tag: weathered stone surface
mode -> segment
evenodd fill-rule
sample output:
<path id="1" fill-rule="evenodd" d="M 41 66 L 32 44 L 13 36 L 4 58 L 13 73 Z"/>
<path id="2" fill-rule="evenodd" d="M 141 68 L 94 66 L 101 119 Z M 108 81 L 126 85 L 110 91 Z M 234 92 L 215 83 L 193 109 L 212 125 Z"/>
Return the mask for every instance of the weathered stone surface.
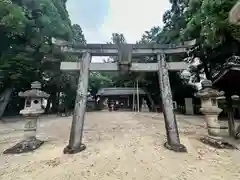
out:
<path id="1" fill-rule="evenodd" d="M 191 98 L 185 98 L 185 114 L 189 115 L 193 115 L 194 114 L 193 103 L 193 99 Z"/>
<path id="2" fill-rule="evenodd" d="M 24 92 L 19 92 L 19 96 L 21 97 L 25 97 L 40 98 L 48 98 L 50 95 L 45 92 L 40 90 L 41 88 L 41 83 L 40 83 L 36 81 L 32 83 L 31 86 L 32 89 L 30 90 L 28 90 Z"/>
<path id="3" fill-rule="evenodd" d="M 36 89 L 31 89 L 33 90 L 28 90 L 24 92 L 19 92 L 19 96 L 22 97 L 31 97 L 44 98 L 48 98 L 49 96 L 50 95 L 40 90 Z"/>
<path id="4" fill-rule="evenodd" d="M 160 54 L 162 55 L 158 55 L 159 69 L 159 80 L 161 92 L 162 101 L 163 105 L 163 111 L 166 129 L 167 139 L 167 143 L 165 143 L 165 147 L 176 152 L 185 152 L 187 151 L 185 146 L 181 144 L 180 145 L 180 141 L 178 129 L 176 119 L 173 108 L 172 94 L 170 84 L 168 70 L 167 65 L 164 54 Z"/>
<path id="5" fill-rule="evenodd" d="M 201 137 L 200 140 L 202 142 L 205 144 L 207 144 L 214 147 L 214 148 L 223 149 L 236 149 L 236 147 L 228 142 L 223 140 L 224 139 L 221 139 L 209 136 L 203 136 L 205 137 Z"/>
<path id="6" fill-rule="evenodd" d="M 127 67 L 126 69 L 131 71 L 144 72 L 154 72 L 158 71 L 158 63 L 134 63 L 128 64 L 128 62 L 126 63 Z M 119 69 L 119 63 L 90 63 L 89 71 L 118 71 Z M 78 71 L 81 64 L 81 62 L 61 62 L 61 66 L 60 69 L 66 71 Z M 185 62 L 167 62 L 167 64 L 168 70 L 172 71 L 176 71 L 183 70 L 188 68 L 188 64 Z"/>
<path id="7" fill-rule="evenodd" d="M 83 144 L 81 144 L 81 145 L 75 148 L 74 148 L 70 146 L 69 145 L 64 148 L 63 153 L 66 154 L 75 154 L 82 151 L 86 149 L 86 146 Z"/>
<path id="8" fill-rule="evenodd" d="M 25 140 L 22 141 L 18 143 L 12 147 L 8 149 L 3 152 L 5 154 L 14 154 L 25 153 L 33 151 L 41 146 L 44 142 L 44 141 L 39 140 L 34 137 L 34 138 L 29 139 Z"/>
<path id="9" fill-rule="evenodd" d="M 209 80 L 205 80 L 201 82 L 202 86 L 202 89 L 198 92 L 196 93 L 196 97 L 203 98 L 207 98 L 212 97 L 210 98 L 220 97 L 224 95 L 224 92 L 222 91 L 219 92 L 218 90 L 212 88 L 212 82 Z"/>
<path id="10" fill-rule="evenodd" d="M 62 52 L 74 54 L 81 54 L 87 51 L 88 52 L 92 55 L 95 56 L 114 56 L 118 55 L 119 51 L 119 45 L 115 44 L 74 44 L 70 42 L 63 41 L 55 39 L 51 41 L 56 45 L 60 47 Z M 128 46 L 132 50 L 132 54 L 136 56 L 141 55 L 152 55 L 160 53 L 171 54 L 182 54 L 184 53 L 196 43 L 196 41 L 189 41 L 179 45 L 173 44 L 156 44 L 152 43 L 150 44 L 124 44 L 124 46 Z"/>
<path id="11" fill-rule="evenodd" d="M 89 70 L 89 68 L 91 60 L 91 55 L 87 52 L 86 51 L 83 55 L 83 59 L 80 68 L 80 74 L 78 82 L 77 94 L 76 99 L 73 117 L 71 128 L 69 143 L 64 150 L 64 153 L 68 153 L 70 154 L 74 153 L 79 152 L 85 149 L 83 144 L 82 143 L 83 129 L 85 116 L 87 99 L 88 93 Z"/>
<path id="12" fill-rule="evenodd" d="M 175 144 L 177 145 L 173 144 L 171 144 L 171 145 L 167 143 L 169 142 L 165 142 L 164 145 L 164 147 L 175 152 L 187 152 L 187 150 L 185 146 L 181 144 Z"/>

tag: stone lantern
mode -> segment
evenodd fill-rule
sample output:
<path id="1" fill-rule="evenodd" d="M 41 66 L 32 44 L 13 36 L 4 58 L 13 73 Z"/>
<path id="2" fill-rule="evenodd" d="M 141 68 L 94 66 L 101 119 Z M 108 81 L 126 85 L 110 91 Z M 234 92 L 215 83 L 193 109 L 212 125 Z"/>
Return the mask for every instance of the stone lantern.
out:
<path id="1" fill-rule="evenodd" d="M 20 112 L 26 119 L 26 121 L 24 129 L 24 140 L 19 143 L 11 148 L 5 151 L 4 153 L 19 153 L 31 151 L 36 149 L 42 145 L 43 141 L 36 139 L 36 135 L 37 123 L 39 116 L 44 113 L 43 100 L 44 98 L 48 98 L 49 96 L 50 95 L 40 90 L 42 85 L 38 82 L 33 82 L 31 85 L 31 90 L 28 90 L 24 92 L 20 92 L 18 96 L 26 98 L 25 99 L 25 103 L 24 110 L 23 108 Z"/>
<path id="2" fill-rule="evenodd" d="M 149 110 L 146 100 L 143 99 L 142 101 L 141 110 L 143 112 L 149 112 Z"/>
<path id="3" fill-rule="evenodd" d="M 224 93 L 223 91 L 219 92 L 218 90 L 212 88 L 212 82 L 208 80 L 204 80 L 202 83 L 202 88 L 196 95 L 197 98 L 198 96 L 201 100 L 201 106 L 200 111 L 204 114 L 206 121 L 207 125 L 208 133 L 210 136 L 215 136 L 215 137 L 219 136 L 220 130 L 220 125 L 218 119 L 219 114 L 223 111 L 219 108 L 217 99 L 220 97 L 223 97 Z"/>

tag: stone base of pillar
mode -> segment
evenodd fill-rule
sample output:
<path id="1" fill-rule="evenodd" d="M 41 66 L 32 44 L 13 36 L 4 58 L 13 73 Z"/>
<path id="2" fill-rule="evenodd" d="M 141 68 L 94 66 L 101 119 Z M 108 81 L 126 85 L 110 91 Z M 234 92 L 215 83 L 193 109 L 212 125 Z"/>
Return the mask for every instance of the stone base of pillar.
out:
<path id="1" fill-rule="evenodd" d="M 208 134 L 208 136 L 204 136 L 200 138 L 200 141 L 205 144 L 207 144 L 215 148 L 222 149 L 236 149 L 236 147 L 232 144 L 220 137 L 209 136 Z"/>
<path id="2" fill-rule="evenodd" d="M 169 145 L 166 141 L 164 144 L 164 147 L 175 152 L 187 152 L 187 148 L 183 145 L 181 144 L 175 145 L 176 144 L 172 145 Z"/>
<path id="3" fill-rule="evenodd" d="M 33 138 L 29 138 L 18 143 L 12 147 L 4 151 L 3 154 L 17 154 L 29 152 L 33 151 L 39 148 L 44 142 L 44 141 L 39 140 L 34 137 Z"/>
<path id="4" fill-rule="evenodd" d="M 75 154 L 80 152 L 86 149 L 86 145 L 82 144 L 77 148 L 73 148 L 69 145 L 64 148 L 63 153 L 66 154 Z"/>

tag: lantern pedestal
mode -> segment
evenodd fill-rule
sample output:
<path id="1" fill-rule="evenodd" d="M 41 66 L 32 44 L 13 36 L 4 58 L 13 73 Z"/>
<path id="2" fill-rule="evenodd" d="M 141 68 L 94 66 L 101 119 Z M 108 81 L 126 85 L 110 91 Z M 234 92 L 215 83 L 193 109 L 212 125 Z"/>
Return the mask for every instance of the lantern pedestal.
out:
<path id="1" fill-rule="evenodd" d="M 213 107 L 204 107 L 199 110 L 204 114 L 207 125 L 208 133 L 208 135 L 212 136 L 217 137 L 220 135 L 220 124 L 218 120 L 218 117 L 219 115 L 222 111 L 223 110 L 217 107 L 211 106 Z"/>
<path id="2" fill-rule="evenodd" d="M 36 137 L 36 133 L 37 127 L 38 119 L 40 115 L 40 114 L 44 113 L 44 110 L 40 109 L 37 109 L 27 108 L 22 110 L 21 109 L 20 114 L 22 114 L 25 118 L 26 123 L 25 121 L 24 133 L 25 139 L 32 139 L 32 137 Z"/>

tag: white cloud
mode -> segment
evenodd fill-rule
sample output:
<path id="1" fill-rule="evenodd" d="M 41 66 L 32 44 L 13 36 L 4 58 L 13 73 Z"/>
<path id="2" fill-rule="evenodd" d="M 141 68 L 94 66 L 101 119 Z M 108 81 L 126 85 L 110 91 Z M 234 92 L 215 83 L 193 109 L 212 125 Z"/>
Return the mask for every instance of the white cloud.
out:
<path id="1" fill-rule="evenodd" d="M 75 1 L 69 0 L 68 7 L 71 19 L 73 23 L 78 23 L 82 27 L 83 31 L 88 43 L 105 43 L 111 40 L 111 33 L 123 33 L 128 43 L 134 43 L 140 39 L 145 30 L 150 30 L 154 26 L 163 26 L 162 17 L 164 12 L 170 8 L 169 0 L 109 0 L 109 4 L 108 11 L 105 15 L 102 25 L 99 26 L 94 29 L 88 27 L 88 23 L 84 22 L 78 22 L 79 20 L 76 15 L 78 14 L 81 15 L 80 10 Z M 93 60 L 95 62 L 99 62 L 102 58 L 98 57 L 94 57 Z M 91 15 L 91 16 L 95 15 L 93 11 Z M 78 4 L 81 5 L 85 4 Z"/>
<path id="2" fill-rule="evenodd" d="M 129 43 L 134 43 L 141 38 L 144 31 L 149 30 L 154 26 L 159 26 L 163 25 L 162 18 L 164 12 L 170 8 L 170 4 L 169 4 L 168 0 L 114 0 L 110 0 L 109 6 L 109 10 L 108 17 L 106 17 L 103 25 L 100 31 L 103 33 L 102 35 L 110 38 L 112 33 L 124 33 L 125 37 Z"/>
<path id="3" fill-rule="evenodd" d="M 163 24 L 162 18 L 165 11 L 169 9 L 170 7 L 168 0 L 113 0 L 109 0 L 109 9 L 108 16 L 106 16 L 103 24 L 96 35 L 91 36 L 92 38 L 90 39 L 87 38 L 88 42 L 92 43 L 101 42 L 101 43 L 105 42 L 110 41 L 111 35 L 113 33 L 123 33 L 128 43 L 134 43 L 139 40 L 140 40 L 143 34 L 146 30 L 150 30 L 154 26 L 162 26 Z M 93 61 L 96 62 L 102 58 L 94 58 Z M 92 39 L 94 36 L 95 40 Z"/>

